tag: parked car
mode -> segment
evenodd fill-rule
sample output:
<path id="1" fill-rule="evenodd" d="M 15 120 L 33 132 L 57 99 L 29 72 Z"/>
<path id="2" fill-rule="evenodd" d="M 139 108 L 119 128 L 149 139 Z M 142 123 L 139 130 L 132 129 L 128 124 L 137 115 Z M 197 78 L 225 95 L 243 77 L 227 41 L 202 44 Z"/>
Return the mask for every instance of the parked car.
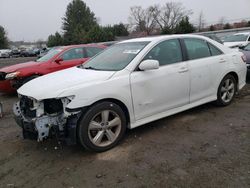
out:
<path id="1" fill-rule="evenodd" d="M 10 58 L 11 54 L 11 50 L 9 49 L 1 49 L 0 52 L 0 58 Z"/>
<path id="2" fill-rule="evenodd" d="M 15 49 L 11 50 L 11 54 L 10 52 L 11 56 L 12 57 L 20 57 L 21 53 L 19 49 Z"/>
<path id="3" fill-rule="evenodd" d="M 51 49 L 54 49 L 59 47 L 54 47 L 52 48 L 46 48 L 42 49 L 38 55 L 38 58 L 40 58 L 47 54 Z"/>
<path id="4" fill-rule="evenodd" d="M 200 34 L 202 35 L 216 41 L 222 44 L 223 44 L 222 40 L 214 34 Z"/>
<path id="5" fill-rule="evenodd" d="M 105 48 L 105 46 L 99 45 L 76 45 L 72 46 L 68 46 L 57 48 L 51 51 L 47 54 L 38 60 L 25 63 L 18 64 L 6 67 L 0 69 L 0 92 L 11 93 L 15 92 L 17 88 L 18 88 L 30 80 L 43 75 L 60 70 L 76 66 L 85 62 L 91 57 L 92 57 L 101 51 Z"/>
<path id="6" fill-rule="evenodd" d="M 225 37 L 224 40 L 224 45 L 227 46 L 231 48 L 236 48 L 247 45 L 249 42 L 250 44 L 250 33 L 235 33 L 237 34 L 230 35 Z"/>
<path id="7" fill-rule="evenodd" d="M 20 55 L 23 57 L 33 57 L 37 56 L 37 54 L 35 50 L 31 49 L 26 49 L 20 52 L 22 53 Z"/>
<path id="8" fill-rule="evenodd" d="M 78 141 L 85 148 L 98 152 L 106 151 L 117 145 L 124 135 L 126 128 L 134 128 L 142 125 L 215 100 L 218 105 L 225 106 L 231 104 L 236 92 L 245 86 L 246 72 L 246 63 L 242 60 L 243 53 L 228 48 L 206 37 L 193 35 L 171 35 L 158 37 L 134 39 L 121 42 L 110 47 L 83 65 L 47 75 L 31 81 L 21 87 L 18 91 L 20 100 L 14 107 L 14 113 L 18 124 L 23 128 L 24 138 L 34 138 L 41 141 L 53 135 L 65 140 L 72 145 Z"/>
<path id="9" fill-rule="evenodd" d="M 245 46 L 241 48 L 241 50 L 244 54 L 246 58 L 247 68 L 247 72 L 250 77 L 250 43 Z"/>

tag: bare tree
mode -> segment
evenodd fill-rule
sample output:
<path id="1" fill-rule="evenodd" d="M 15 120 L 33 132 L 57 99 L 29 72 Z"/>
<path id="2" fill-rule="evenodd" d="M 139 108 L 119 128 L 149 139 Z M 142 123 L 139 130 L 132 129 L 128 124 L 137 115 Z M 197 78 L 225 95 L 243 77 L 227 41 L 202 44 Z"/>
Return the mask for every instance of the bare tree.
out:
<path id="1" fill-rule="evenodd" d="M 198 18 L 198 31 L 202 31 L 203 28 L 204 30 L 205 24 L 205 20 L 204 16 L 203 11 L 201 11 Z"/>
<path id="2" fill-rule="evenodd" d="M 152 8 L 150 7 L 146 9 L 144 9 L 140 6 L 133 6 L 135 7 L 131 7 L 130 11 L 129 22 L 132 27 L 136 27 L 137 29 L 138 30 L 142 32 L 146 32 L 147 34 L 151 34 L 153 30 L 154 30 L 156 26 L 156 22 L 153 16 Z"/>
<path id="3" fill-rule="evenodd" d="M 168 29 L 173 30 L 179 23 L 182 19 L 183 18 L 192 14 L 192 11 L 190 10 L 186 10 L 182 3 L 178 2 L 166 2 L 164 6 L 160 7 L 159 5 L 155 5 L 151 7 L 151 8 L 153 12 L 154 18 L 161 30 Z"/>

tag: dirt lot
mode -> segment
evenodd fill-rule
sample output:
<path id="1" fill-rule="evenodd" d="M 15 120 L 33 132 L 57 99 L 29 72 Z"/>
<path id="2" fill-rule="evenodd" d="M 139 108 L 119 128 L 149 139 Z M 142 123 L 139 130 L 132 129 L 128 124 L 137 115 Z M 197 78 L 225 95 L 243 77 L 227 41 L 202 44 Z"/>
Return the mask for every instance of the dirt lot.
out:
<path id="1" fill-rule="evenodd" d="M 16 96 L 0 95 L 0 100 L 4 105 L 4 116 L 0 121 L 0 187 L 63 187 L 67 188 L 90 187 L 193 187 L 233 187 L 237 188 L 250 187 L 250 84 L 248 84 L 229 107 L 219 108 L 209 104 L 160 120 L 127 132 L 126 137 L 120 145 L 111 151 L 99 154 L 87 152 L 77 146 L 72 147 L 58 145 L 56 141 L 52 140 L 42 143 L 22 139 L 21 130 L 14 122 L 11 109 L 13 102 L 17 100 Z M 25 60 L 21 59 L 13 59 L 6 63 L 17 63 Z M 0 65 L 4 64 L 0 59 Z"/>

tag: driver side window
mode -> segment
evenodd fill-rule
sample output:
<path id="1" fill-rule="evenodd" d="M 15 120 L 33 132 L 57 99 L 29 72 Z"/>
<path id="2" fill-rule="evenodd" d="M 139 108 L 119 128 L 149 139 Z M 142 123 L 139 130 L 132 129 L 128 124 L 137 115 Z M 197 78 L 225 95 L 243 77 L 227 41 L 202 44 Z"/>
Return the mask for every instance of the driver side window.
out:
<path id="1" fill-rule="evenodd" d="M 162 42 L 156 46 L 145 56 L 144 60 L 152 59 L 153 60 L 158 60 L 160 65 L 161 66 L 176 63 L 180 62 L 183 60 L 181 48 L 180 43 L 178 39 L 172 39 L 170 40 L 169 40 Z"/>
<path id="2" fill-rule="evenodd" d="M 65 52 L 62 56 L 62 58 L 64 61 L 76 59 L 84 58 L 84 52 L 83 48 L 75 48 L 71 49 Z"/>

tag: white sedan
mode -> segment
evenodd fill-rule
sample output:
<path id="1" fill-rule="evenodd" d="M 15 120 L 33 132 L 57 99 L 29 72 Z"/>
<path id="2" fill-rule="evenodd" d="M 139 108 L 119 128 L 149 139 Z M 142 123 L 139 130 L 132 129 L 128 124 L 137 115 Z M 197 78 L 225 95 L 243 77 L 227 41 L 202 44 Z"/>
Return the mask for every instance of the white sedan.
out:
<path id="1" fill-rule="evenodd" d="M 117 145 L 124 135 L 127 128 L 131 129 L 142 125 L 212 101 L 221 106 L 229 105 L 238 91 L 245 85 L 246 73 L 246 66 L 245 59 L 242 53 L 228 48 L 216 42 L 205 37 L 193 35 L 171 35 L 148 38 L 133 39 L 118 43 L 104 51 L 83 65 L 54 73 L 32 80 L 18 90 L 20 101 L 13 106 L 17 122 L 23 129 L 24 138 L 33 138 L 41 141 L 52 136 L 63 139 L 70 144 L 79 143 L 86 148 L 98 152 L 105 151 Z"/>

